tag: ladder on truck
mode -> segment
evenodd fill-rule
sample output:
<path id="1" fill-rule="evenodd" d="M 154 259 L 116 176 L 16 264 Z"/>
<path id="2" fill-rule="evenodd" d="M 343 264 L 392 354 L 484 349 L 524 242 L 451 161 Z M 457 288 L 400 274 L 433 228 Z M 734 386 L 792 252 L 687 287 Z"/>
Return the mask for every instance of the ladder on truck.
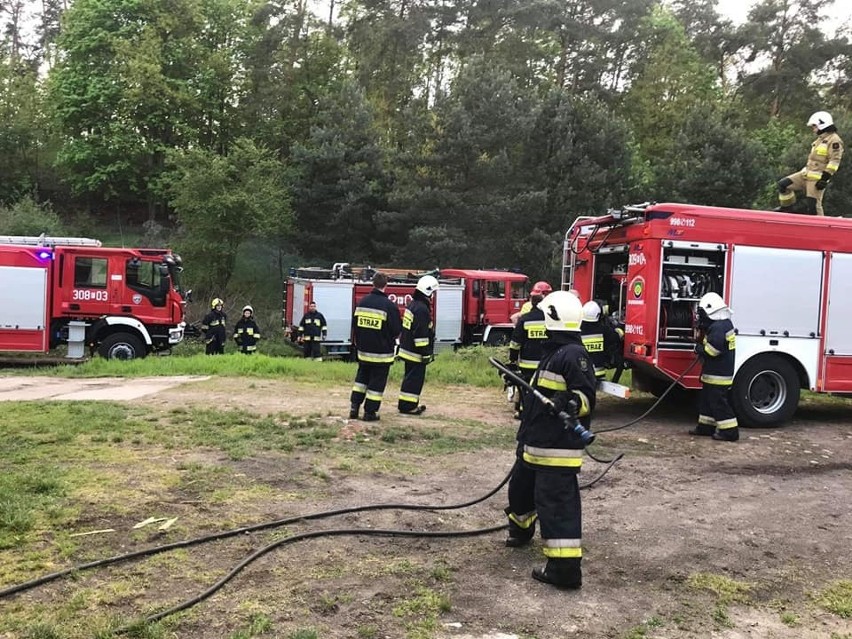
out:
<path id="1" fill-rule="evenodd" d="M 91 246 L 98 247 L 102 246 L 101 241 L 96 239 L 76 237 L 54 237 L 43 234 L 39 236 L 6 236 L 0 235 L 0 244 L 39 246 L 51 247 L 58 246 Z"/>

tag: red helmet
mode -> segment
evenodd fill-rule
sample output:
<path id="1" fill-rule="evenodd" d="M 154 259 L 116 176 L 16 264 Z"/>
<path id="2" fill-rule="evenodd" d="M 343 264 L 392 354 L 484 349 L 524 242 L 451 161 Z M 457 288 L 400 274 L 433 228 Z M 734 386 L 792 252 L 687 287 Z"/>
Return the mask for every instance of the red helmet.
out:
<path id="1" fill-rule="evenodd" d="M 545 296 L 552 292 L 552 288 L 548 282 L 542 281 L 537 281 L 533 286 L 531 291 L 531 295 L 536 295 Z"/>

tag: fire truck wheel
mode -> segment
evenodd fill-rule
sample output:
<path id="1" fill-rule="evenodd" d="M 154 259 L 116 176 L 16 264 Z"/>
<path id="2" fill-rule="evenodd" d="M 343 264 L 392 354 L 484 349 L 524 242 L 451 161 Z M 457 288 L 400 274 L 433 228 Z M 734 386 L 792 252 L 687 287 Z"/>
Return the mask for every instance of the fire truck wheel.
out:
<path id="1" fill-rule="evenodd" d="M 129 360 L 144 357 L 146 353 L 141 339 L 129 333 L 115 333 L 106 337 L 101 343 L 98 349 L 99 354 L 104 358 L 109 359 Z"/>
<path id="2" fill-rule="evenodd" d="M 750 359 L 739 369 L 734 380 L 731 395 L 732 404 L 740 425 L 761 428 L 777 426 L 791 418 L 797 407 L 800 393 L 800 385 L 798 376 L 792 365 L 784 358 L 772 355 L 762 355 Z"/>

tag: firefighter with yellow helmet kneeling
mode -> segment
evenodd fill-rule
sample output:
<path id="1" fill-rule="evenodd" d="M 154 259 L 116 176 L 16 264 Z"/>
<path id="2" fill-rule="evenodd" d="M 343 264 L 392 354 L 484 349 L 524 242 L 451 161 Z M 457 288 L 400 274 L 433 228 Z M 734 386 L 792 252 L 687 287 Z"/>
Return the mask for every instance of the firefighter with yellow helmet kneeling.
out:
<path id="1" fill-rule="evenodd" d="M 434 358 L 434 328 L 432 319 L 431 304 L 432 296 L 439 286 L 439 282 L 434 276 L 426 275 L 418 279 L 413 296 L 403 315 L 398 353 L 398 357 L 404 361 L 405 370 L 399 393 L 398 406 L 399 413 L 418 415 L 426 411 L 426 406 L 420 403 L 420 396 L 425 381 L 426 367 Z"/>
<path id="2" fill-rule="evenodd" d="M 732 312 L 718 293 L 711 292 L 704 295 L 699 301 L 697 311 L 698 318 L 699 338 L 694 351 L 702 358 L 703 364 L 701 377 L 702 387 L 699 402 L 698 425 L 689 434 L 712 437 L 717 440 L 734 442 L 739 439 L 738 422 L 729 400 L 729 396 L 734 374 L 736 334 L 731 318 Z"/>
<path id="3" fill-rule="evenodd" d="M 536 519 L 540 522 L 546 566 L 533 569 L 532 578 L 563 588 L 578 588 L 582 585 L 581 504 L 577 475 L 581 469 L 584 441 L 556 414 L 562 411 L 575 414 L 587 430 L 595 403 L 596 382 L 593 367 L 581 339 L 582 304 L 577 297 L 566 291 L 556 291 L 543 298 L 538 307 L 543 311 L 548 337 L 544 345 L 541 362 L 531 381 L 533 387 L 552 401 L 552 407 L 546 405 L 529 392 L 525 398 L 521 424 L 517 434 L 517 459 L 508 488 L 509 505 L 506 511 L 509 521 L 509 534 L 505 544 L 511 548 L 527 545 L 534 535 Z"/>
<path id="4" fill-rule="evenodd" d="M 548 282 L 540 281 L 533 286 L 530 296 L 530 309 L 522 313 L 518 318 L 514 328 L 509 346 L 509 368 L 519 373 L 528 383 L 538 367 L 541 356 L 543 343 L 547 336 L 543 312 L 537 306 L 547 294 L 552 293 L 552 288 Z M 521 419 L 522 391 L 515 387 L 513 400 L 514 406 L 514 418 Z"/>

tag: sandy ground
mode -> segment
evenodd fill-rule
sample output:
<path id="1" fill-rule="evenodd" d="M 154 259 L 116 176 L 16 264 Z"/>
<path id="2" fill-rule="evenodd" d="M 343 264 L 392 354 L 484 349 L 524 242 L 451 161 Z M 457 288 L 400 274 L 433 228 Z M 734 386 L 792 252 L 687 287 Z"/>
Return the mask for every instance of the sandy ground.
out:
<path id="1" fill-rule="evenodd" d="M 608 457 L 623 451 L 624 459 L 599 482 L 584 492 L 584 588 L 575 592 L 560 591 L 531 580 L 529 571 L 542 562 L 539 543 L 528 549 L 506 549 L 502 533 L 450 540 L 353 536 L 318 539 L 274 552 L 256 562 L 179 626 L 181 639 L 230 639 L 238 627 L 229 622 L 247 601 L 260 602 L 270 610 L 276 630 L 267 636 L 286 638 L 294 628 L 314 627 L 323 639 L 434 637 L 438 639 L 620 639 L 657 638 L 852 639 L 852 622 L 817 606 L 817 594 L 837 580 L 852 579 L 852 403 L 832 401 L 804 406 L 785 428 L 743 431 L 740 443 L 730 444 L 686 435 L 695 414 L 682 406 L 665 404 L 638 426 L 600 436 L 596 454 Z M 512 449 L 448 453 L 444 459 L 427 458 L 420 473 L 367 475 L 332 468 L 328 498 L 309 503 L 269 503 L 290 515 L 370 503 L 458 504 L 489 492 L 512 466 Z M 258 413 L 319 414 L 345 431 L 359 425 L 345 419 L 349 388 L 325 389 L 273 380 L 253 380 L 250 389 L 239 379 L 157 380 L 166 385 L 138 401 L 155 409 L 193 405 L 238 406 Z M 505 398 L 494 390 L 429 388 L 423 394 L 430 409 L 419 418 L 397 415 L 388 400 L 380 428 L 446 427 L 453 420 L 468 419 L 514 427 Z M 412 530 L 461 530 L 502 524 L 505 490 L 469 508 L 431 513 L 395 511 L 343 516 L 334 522 L 293 527 L 293 533 L 322 527 L 397 528 Z M 426 635 L 412 634 L 389 604 L 403 592 L 417 589 L 403 572 L 370 572 L 374 561 L 449 567 L 451 579 L 432 586 L 444 590 L 452 606 Z M 300 454 L 273 458 L 260 456 L 234 463 L 221 454 L 214 459 L 291 496 L 303 489 L 294 470 L 322 460 Z M 630 400 L 602 400 L 594 425 L 599 431 L 626 423 L 651 407 L 652 398 L 636 397 Z M 746 600 L 726 603 L 709 591 L 689 585 L 691 576 L 709 574 L 750 584 Z M 219 546 L 205 557 L 205 567 L 228 568 L 256 546 L 250 539 Z M 117 398 L 116 382 L 105 380 L 56 380 L 77 387 L 55 388 L 50 398 L 106 390 Z M 604 467 L 590 460 L 584 466 L 580 483 L 594 479 Z M 26 384 L 12 390 L 2 377 L 0 398 L 28 392 Z M 181 588 L 164 575 L 162 592 Z M 155 605 L 156 593 L 133 607 Z"/>

